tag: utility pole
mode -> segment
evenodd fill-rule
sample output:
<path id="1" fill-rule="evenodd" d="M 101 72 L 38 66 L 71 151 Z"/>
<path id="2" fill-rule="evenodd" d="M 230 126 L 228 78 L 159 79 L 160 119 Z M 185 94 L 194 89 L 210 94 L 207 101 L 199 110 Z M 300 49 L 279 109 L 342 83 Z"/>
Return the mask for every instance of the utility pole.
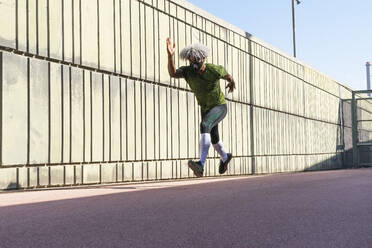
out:
<path id="1" fill-rule="evenodd" d="M 300 0 L 293 0 L 292 1 L 292 17 L 293 33 L 293 53 L 295 58 L 296 56 L 296 30 L 295 25 L 296 27 L 295 22 L 295 1 L 296 1 L 297 5 L 301 3 Z"/>
<path id="2" fill-rule="evenodd" d="M 371 81 L 370 70 L 370 66 L 371 66 L 370 62 L 366 62 L 366 68 L 367 84 L 367 90 L 371 90 L 371 83 L 370 79 Z M 371 96 L 370 92 L 369 94 L 368 92 L 368 96 Z"/>

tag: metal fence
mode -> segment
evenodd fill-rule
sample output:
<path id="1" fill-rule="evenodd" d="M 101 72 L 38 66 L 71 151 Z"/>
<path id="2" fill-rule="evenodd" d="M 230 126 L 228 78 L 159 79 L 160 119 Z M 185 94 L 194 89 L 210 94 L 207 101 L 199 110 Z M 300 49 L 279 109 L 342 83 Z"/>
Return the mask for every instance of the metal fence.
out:
<path id="1" fill-rule="evenodd" d="M 352 97 L 352 102 L 351 106 L 353 115 L 352 116 L 353 152 L 353 162 L 355 167 L 364 166 L 372 166 L 372 97 L 368 94 L 372 93 L 372 90 L 368 90 L 364 91 L 354 91 Z"/>

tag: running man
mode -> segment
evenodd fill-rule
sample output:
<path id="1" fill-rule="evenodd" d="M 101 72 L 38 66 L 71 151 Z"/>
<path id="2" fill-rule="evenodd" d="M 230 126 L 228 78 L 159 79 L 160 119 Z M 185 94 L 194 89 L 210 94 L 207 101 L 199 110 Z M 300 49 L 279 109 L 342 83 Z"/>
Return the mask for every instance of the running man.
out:
<path id="1" fill-rule="evenodd" d="M 202 177 L 204 172 L 204 167 L 211 142 L 221 158 L 219 168 L 219 173 L 222 174 L 226 172 L 228 164 L 232 158 L 232 154 L 225 151 L 223 144 L 219 137 L 218 127 L 218 123 L 223 120 L 227 113 L 227 109 L 225 97 L 220 87 L 220 79 L 224 79 L 229 82 L 226 88 L 229 88 L 229 93 L 235 89 L 235 83 L 233 78 L 229 75 L 224 67 L 217 65 L 204 63 L 209 54 L 209 48 L 201 44 L 194 44 L 183 49 L 180 54 L 181 59 L 188 60 L 190 64 L 189 66 L 182 66 L 176 70 L 174 61 L 175 47 L 175 43 L 172 44 L 171 39 L 167 37 L 168 66 L 168 70 L 171 77 L 178 78 L 184 78 L 193 92 L 201 109 L 201 113 L 202 121 L 200 125 L 201 138 L 200 143 L 200 161 L 189 161 L 188 165 L 197 177 Z"/>

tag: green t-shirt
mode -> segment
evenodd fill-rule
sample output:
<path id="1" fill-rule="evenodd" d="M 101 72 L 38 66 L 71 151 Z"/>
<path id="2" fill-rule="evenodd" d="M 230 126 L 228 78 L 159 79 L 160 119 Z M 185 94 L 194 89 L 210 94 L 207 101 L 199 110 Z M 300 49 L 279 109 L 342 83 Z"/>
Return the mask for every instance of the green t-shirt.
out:
<path id="1" fill-rule="evenodd" d="M 193 92 L 202 110 L 203 111 L 207 111 L 216 106 L 226 103 L 225 97 L 220 87 L 220 79 L 224 77 L 228 74 L 225 68 L 222 66 L 211 64 L 206 63 L 205 71 L 200 74 L 196 72 L 189 66 L 182 66 L 177 70 L 180 71 Z"/>

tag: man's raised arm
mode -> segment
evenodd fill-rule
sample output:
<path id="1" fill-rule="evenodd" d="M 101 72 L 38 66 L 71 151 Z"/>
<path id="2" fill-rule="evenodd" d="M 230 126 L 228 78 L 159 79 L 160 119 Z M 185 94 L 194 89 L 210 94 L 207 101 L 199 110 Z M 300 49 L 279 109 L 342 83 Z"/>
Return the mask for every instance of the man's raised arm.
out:
<path id="1" fill-rule="evenodd" d="M 176 70 L 174 59 L 175 48 L 175 44 L 174 42 L 172 47 L 171 39 L 169 38 L 167 38 L 167 43 L 168 61 L 168 71 L 170 76 L 175 78 L 179 78 L 183 77 L 182 73 L 180 70 Z"/>

